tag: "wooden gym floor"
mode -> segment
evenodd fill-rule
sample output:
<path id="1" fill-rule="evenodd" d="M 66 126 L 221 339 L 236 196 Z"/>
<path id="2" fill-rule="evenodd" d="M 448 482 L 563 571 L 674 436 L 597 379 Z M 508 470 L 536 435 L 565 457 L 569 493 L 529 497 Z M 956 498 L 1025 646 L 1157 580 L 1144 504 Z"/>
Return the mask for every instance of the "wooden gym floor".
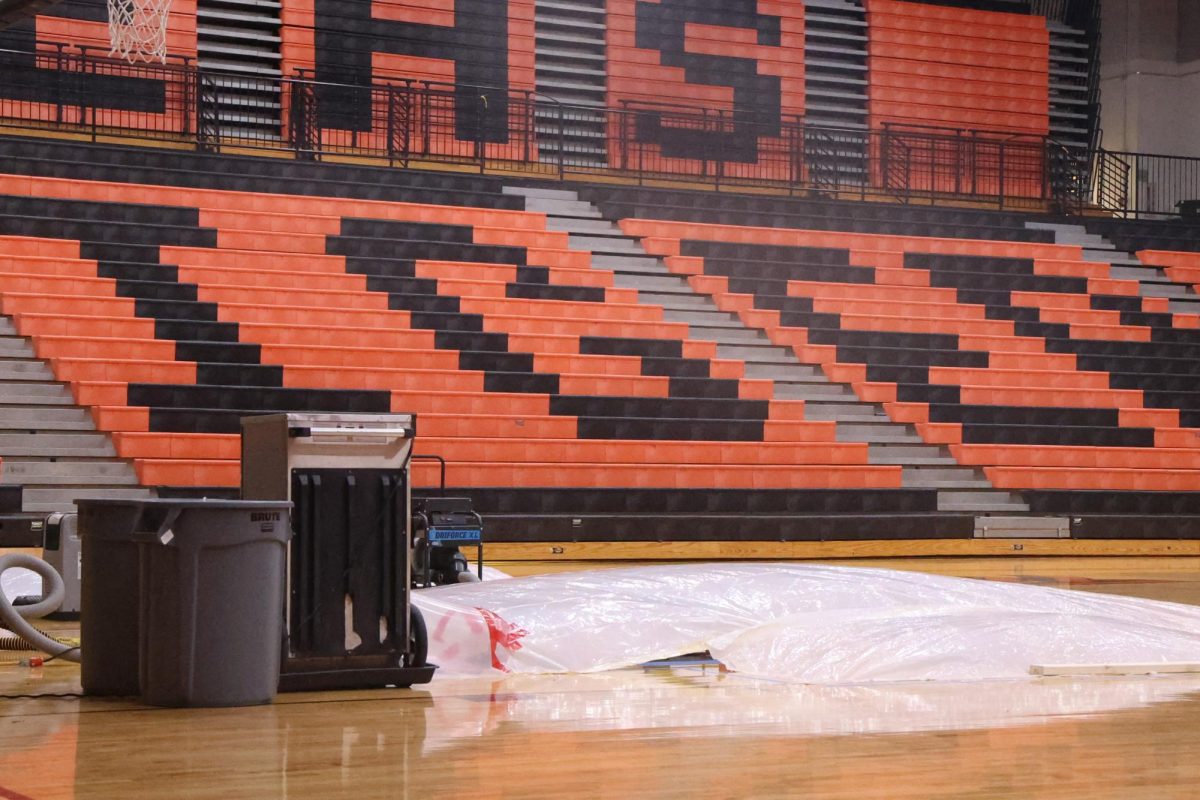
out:
<path id="1" fill-rule="evenodd" d="M 1056 679 L 992 685 L 923 683 L 825 687 L 791 685 L 727 674 L 705 665 L 681 665 L 666 669 L 635 669 L 597 675 L 438 680 L 421 690 L 285 695 L 272 706 L 237 709 L 163 710 L 118 701 L 45 699 L 0 701 L 0 800 L 74 798 L 567 798 L 690 797 L 941 798 L 1195 798 L 1200 792 L 1200 676 Z M 852 563 L 1063 587 L 1200 604 L 1200 558 L 1010 558 L 904 559 Z M 12 653 L 0 653 L 0 694 L 77 691 L 78 668 L 55 663 L 35 670 L 14 665 Z M 496 564 L 514 574 L 571 568 L 572 564 Z"/>

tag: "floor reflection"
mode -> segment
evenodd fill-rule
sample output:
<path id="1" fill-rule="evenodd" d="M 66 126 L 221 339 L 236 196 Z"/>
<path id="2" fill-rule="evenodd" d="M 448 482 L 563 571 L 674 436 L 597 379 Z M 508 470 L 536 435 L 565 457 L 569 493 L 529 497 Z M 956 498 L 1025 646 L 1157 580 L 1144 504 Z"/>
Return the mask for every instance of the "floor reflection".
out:
<path id="1" fill-rule="evenodd" d="M 1200 676 L 1125 677 L 1082 680 L 1053 678 L 989 683 L 944 683 L 922 682 L 830 686 L 792 684 L 744 677 L 710 668 L 631 670 L 581 675 L 515 675 L 491 684 L 489 693 L 474 693 L 471 679 L 444 683 L 433 689 L 437 696 L 429 714 L 427 750 L 453 746 L 459 740 L 485 734 L 501 726 L 517 724 L 535 732 L 647 730 L 669 728 L 676 736 L 807 735 L 821 736 L 924 731 L 946 731 L 1042 724 L 1061 718 L 1102 714 L 1175 700 L 1200 691 Z"/>
<path id="2" fill-rule="evenodd" d="M 520 675 L 503 678 L 438 679 L 426 689 L 284 695 L 273 705 L 238 709 L 151 710 L 127 701 L 0 700 L 0 796 L 40 800 L 217 799 L 406 798 L 674 798 L 813 797 L 836 800 L 1021 797 L 1039 800 L 1193 798 L 1200 781 L 1200 676 L 1038 679 L 992 683 L 912 683 L 808 686 L 763 680 L 696 666 L 577 675 Z M 1139 574 L 1094 571 L 1097 579 L 1069 582 L 1088 571 L 1054 561 L 1055 571 L 1029 568 L 1026 575 L 1065 581 L 1074 588 L 1200 600 L 1196 570 Z M 36 672 L 11 666 L 0 669 L 0 693 L 78 691 L 78 667 L 54 664 Z M 1006 563 L 975 561 L 972 567 L 994 579 Z"/>

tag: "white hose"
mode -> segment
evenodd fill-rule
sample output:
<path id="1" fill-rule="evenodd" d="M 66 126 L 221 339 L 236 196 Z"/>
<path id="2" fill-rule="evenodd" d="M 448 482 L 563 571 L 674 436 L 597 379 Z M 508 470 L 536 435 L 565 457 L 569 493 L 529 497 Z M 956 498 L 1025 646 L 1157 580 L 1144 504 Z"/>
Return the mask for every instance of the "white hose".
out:
<path id="1" fill-rule="evenodd" d="M 23 639 L 32 646 L 54 657 L 73 662 L 80 661 L 80 649 L 44 635 L 27 622 L 25 618 L 38 618 L 54 612 L 61 606 L 65 598 L 65 588 L 62 578 L 55 569 L 44 561 L 28 554 L 17 553 L 0 556 L 0 575 L 11 568 L 23 568 L 37 573 L 43 580 L 43 599 L 35 604 L 14 608 L 5 595 L 0 591 L 0 623 Z"/>

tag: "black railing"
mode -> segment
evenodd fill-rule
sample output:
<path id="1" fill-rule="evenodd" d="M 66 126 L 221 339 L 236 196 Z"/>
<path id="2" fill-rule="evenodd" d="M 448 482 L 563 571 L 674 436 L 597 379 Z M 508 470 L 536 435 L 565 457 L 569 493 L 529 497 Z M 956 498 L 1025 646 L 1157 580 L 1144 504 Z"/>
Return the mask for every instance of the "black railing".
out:
<path id="1" fill-rule="evenodd" d="M 278 80 L 204 71 L 192 63 L 133 64 L 59 46 L 31 52 L 0 51 L 0 121 L 9 128 L 83 131 L 96 138 L 169 140 L 207 150 L 230 148 L 284 151 L 299 159 L 374 158 L 402 167 L 452 164 L 480 171 L 556 178 L 602 174 L 640 182 L 681 181 L 719 188 L 768 188 L 789 193 L 816 192 L 846 197 L 881 197 L 905 202 L 957 198 L 1009 208 L 1075 208 L 1083 190 L 1088 161 L 1060 157 L 1061 147 L 1047 137 L 893 124 L 872 131 L 807 125 L 803 118 L 754 110 L 732 110 L 630 102 L 609 109 L 568 105 L 529 91 L 384 78 L 367 85 L 319 81 L 304 73 Z"/>
<path id="2" fill-rule="evenodd" d="M 1096 205 L 1115 214 L 1136 217 L 1162 217 L 1179 215 L 1183 202 L 1200 199 L 1200 158 L 1099 150 L 1095 160 L 1095 183 L 1093 200 Z"/>

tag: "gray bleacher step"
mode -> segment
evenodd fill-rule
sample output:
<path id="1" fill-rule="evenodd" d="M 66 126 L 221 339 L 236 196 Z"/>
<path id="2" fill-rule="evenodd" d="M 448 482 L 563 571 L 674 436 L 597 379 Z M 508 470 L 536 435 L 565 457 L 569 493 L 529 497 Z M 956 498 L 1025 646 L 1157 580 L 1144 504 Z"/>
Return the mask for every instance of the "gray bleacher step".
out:
<path id="1" fill-rule="evenodd" d="M 1185 299 L 1181 298 L 1177 299 L 1173 298 L 1168 302 L 1168 307 L 1171 312 L 1177 313 L 1200 314 L 1200 297 L 1195 296 Z"/>
<path id="2" fill-rule="evenodd" d="M 644 272 L 659 273 L 677 278 L 679 277 L 667 269 L 657 257 L 645 255 L 633 255 L 631 250 L 631 255 L 593 254 L 591 260 L 593 266 L 619 273 L 624 272 Z M 575 248 L 573 240 L 570 245 Z"/>
<path id="3" fill-rule="evenodd" d="M 938 511 L 1007 512 L 1028 511 L 1028 505 L 1007 491 L 995 490 L 986 491 L 978 490 L 968 490 L 940 489 L 938 493 Z"/>
<path id="4" fill-rule="evenodd" d="M 82 448 L 108 446 L 108 440 L 105 434 L 97 432 L 76 432 L 66 433 L 53 432 L 42 434 L 22 434 L 0 433 L 0 455 L 8 455 L 12 447 L 23 446 L 31 442 L 36 442 L 45 447 L 52 448 Z"/>
<path id="5" fill-rule="evenodd" d="M 974 538 L 1070 538 L 1070 519 L 1065 517 L 988 515 L 976 518 L 974 533 Z"/>
<path id="6" fill-rule="evenodd" d="M 972 469 L 963 467 L 950 467 L 915 465 L 903 465 L 902 482 L 905 487 L 915 488 L 964 489 L 990 490 L 991 486 L 986 479 Z"/>
<path id="7" fill-rule="evenodd" d="M 820 369 L 812 365 L 801 364 L 790 350 L 771 343 L 745 345 L 739 344 L 719 344 L 717 351 L 718 358 L 726 358 L 773 365 L 781 364 L 802 366 L 817 373 Z"/>
<path id="8" fill-rule="evenodd" d="M 95 432 L 95 426 L 90 416 L 85 412 L 73 406 L 44 406 L 40 408 L 20 407 L 21 414 L 7 407 L 0 406 L 0 433 L 11 432 L 33 433 L 39 430 L 60 432 L 64 431 L 83 432 Z M 61 416 L 51 412 L 63 412 Z"/>
<path id="9" fill-rule="evenodd" d="M 678 278 L 668 273 L 660 274 L 614 272 L 613 286 L 620 288 L 630 288 L 639 290 L 639 292 L 662 292 L 678 290 L 680 283 Z"/>
<path id="10" fill-rule="evenodd" d="M 135 474 L 131 465 L 125 461 L 99 458 L 56 459 L 25 457 L 27 458 L 9 457 L 4 464 L 3 478 L 7 483 L 14 474 L 35 482 L 48 478 L 60 478 L 64 476 L 87 476 L 89 481 L 102 478 L 118 483 L 124 483 Z"/>
<path id="11" fill-rule="evenodd" d="M 546 226 L 548 230 L 570 233 L 573 239 L 577 237 L 582 240 L 589 239 L 590 235 L 624 237 L 618 226 L 604 219 L 589 219 L 574 217 L 548 216 Z M 627 239 L 623 238 L 613 244 L 629 243 Z"/>
<path id="12" fill-rule="evenodd" d="M 638 260 L 634 264 L 643 259 L 657 263 L 657 258 L 647 257 L 642 249 L 634 242 L 621 236 L 620 232 L 597 231 L 592 234 L 584 234 L 570 233 L 569 238 L 569 245 L 571 249 L 588 251 L 593 254 L 593 264 L 599 258 L 606 255 L 621 258 L 631 257 Z"/>
<path id="13" fill-rule="evenodd" d="M 642 276 L 656 278 L 667 279 L 671 288 L 663 290 L 676 293 L 693 292 L 684 277 L 672 272 L 662 263 L 656 259 L 650 260 L 643 256 L 639 257 L 634 255 L 627 256 L 595 254 L 591 254 L 591 267 L 611 272 L 618 278 L 626 276 L 637 278 Z M 626 258 L 629 263 L 607 264 L 597 262 L 610 259 L 619 262 Z"/>
<path id="14" fill-rule="evenodd" d="M 611 258 L 633 259 L 625 266 L 634 266 L 638 264 L 660 264 L 659 259 L 646 254 L 638 244 L 616 234 L 600 235 L 571 234 L 568 238 L 570 249 L 582 249 L 592 254 L 592 263 L 598 266 L 608 266 L 597 260 L 606 257 Z"/>
<path id="15" fill-rule="evenodd" d="M 851 424 L 860 424 L 880 426 L 890 426 L 894 424 L 882 411 L 879 407 L 856 400 L 841 401 L 835 400 L 814 402 L 805 408 L 805 419 L 814 420 L 843 420 Z"/>
<path id="16" fill-rule="evenodd" d="M 1188 286 L 1171 282 L 1159 282 L 1141 281 L 1140 294 L 1146 297 L 1166 298 L 1185 302 L 1189 300 L 1195 301 L 1200 299 Z"/>
<path id="17" fill-rule="evenodd" d="M 24 491 L 24 507 L 25 511 L 48 512 L 68 509 L 77 499 L 145 499 L 153 496 L 153 491 L 145 487 L 131 486 L 56 486 L 52 487 L 26 487 Z"/>
<path id="18" fill-rule="evenodd" d="M 1146 268 L 1142 263 L 1125 252 L 1116 250 L 1113 245 L 1103 248 L 1082 248 L 1082 256 L 1083 260 L 1113 264 L 1115 266 L 1126 266 Z"/>
<path id="19" fill-rule="evenodd" d="M 723 343 L 769 341 L 761 332 L 738 325 L 718 326 L 699 324 L 689 324 L 689 338 L 698 339 Z"/>
<path id="20" fill-rule="evenodd" d="M 639 293 L 639 302 L 660 306 L 666 309 L 689 309 L 719 311 L 716 307 L 707 297 L 690 292 L 662 292 L 644 291 Z"/>
<path id="21" fill-rule="evenodd" d="M 12 336 L 2 336 L 0 339 L 0 358 L 11 359 L 20 359 L 27 358 L 33 353 L 28 341 L 22 337 Z"/>
<path id="22" fill-rule="evenodd" d="M 23 405 L 7 403 L 0 403 L 0 425 L 16 425 L 23 428 L 31 421 L 45 422 L 50 421 L 60 424 L 73 424 L 83 426 L 92 426 L 92 418 L 89 412 L 85 409 L 77 407 L 66 407 L 30 405 Z"/>
<path id="23" fill-rule="evenodd" d="M 108 463 L 103 462 L 67 461 L 23 462 L 10 458 L 5 461 L 3 474 L 0 478 L 0 484 L 20 484 L 30 488 L 42 486 L 137 486 L 137 476 L 129 466 L 118 462 Z M 116 468 L 124 466 L 124 471 Z"/>
<path id="24" fill-rule="evenodd" d="M 0 382 L 0 402 L 13 402 L 7 398 L 19 397 L 28 398 L 64 399 L 70 401 L 70 393 L 66 386 L 58 383 L 39 381 L 8 381 Z"/>
<path id="25" fill-rule="evenodd" d="M 27 395 L 17 394 L 6 394 L 0 393 L 0 407 L 11 406 L 41 406 L 45 407 L 74 406 L 74 401 L 68 391 L 65 396 Z"/>
<path id="26" fill-rule="evenodd" d="M 1113 279 L 1135 280 L 1141 282 L 1170 282 L 1164 271 L 1156 267 L 1140 265 L 1136 266 L 1119 264 L 1113 264 L 1110 274 Z"/>
<path id="27" fill-rule="evenodd" d="M 805 406 L 805 418 L 810 420 L 833 419 L 837 422 L 836 441 L 847 443 L 890 444 L 920 445 L 924 442 L 916 433 L 905 426 L 892 422 L 885 417 L 881 420 L 847 418 L 838 420 L 836 414 L 826 416 L 821 414 L 821 405 L 813 403 Z"/>
<path id="28" fill-rule="evenodd" d="M 537 186 L 506 186 L 501 189 L 503 194 L 523 196 L 527 198 L 545 198 L 565 200 L 578 200 L 578 194 L 571 190 L 556 189 Z"/>
<path id="29" fill-rule="evenodd" d="M 744 328 L 734 313 L 716 310 L 664 308 L 663 313 L 663 319 L 667 321 L 678 322 L 715 327 L 725 327 Z"/>
<path id="30" fill-rule="evenodd" d="M 571 201 L 548 198 L 526 198 L 526 210 L 532 212 L 538 212 L 567 219 L 603 219 L 602 213 L 585 201 Z"/>
<path id="31" fill-rule="evenodd" d="M 29 365 L 24 360 L 15 362 L 0 360 L 0 382 L 10 383 L 15 386 L 34 384 L 38 385 L 55 382 L 54 375 L 46 364 L 34 361 L 34 365 Z"/>
<path id="32" fill-rule="evenodd" d="M 776 377 L 774 395 L 778 399 L 823 400 L 836 400 L 857 401 L 855 395 L 845 386 L 826 382 L 806 381 L 795 381 Z"/>
<path id="33" fill-rule="evenodd" d="M 54 381 L 54 375 L 46 363 L 31 356 L 19 357 L 15 355 L 0 361 L 0 379 L 12 378 L 19 380 Z"/>
<path id="34" fill-rule="evenodd" d="M 956 467 L 958 463 L 942 448 L 931 445 L 872 444 L 869 449 L 868 462 L 874 465 L 900 465 L 911 466 Z"/>
<path id="35" fill-rule="evenodd" d="M 745 377 L 755 379 L 769 379 L 793 382 L 803 382 L 815 385 L 834 386 L 841 386 L 841 384 L 833 384 L 820 372 L 818 368 L 800 363 L 794 359 L 789 362 L 770 362 L 756 361 L 743 358 L 745 365 Z"/>
<path id="36" fill-rule="evenodd" d="M 1111 244 L 1102 236 L 1088 232 L 1083 226 L 1065 223 L 1056 223 L 1034 222 L 1025 222 L 1025 228 L 1036 230 L 1048 230 L 1054 232 L 1056 243 L 1086 246 L 1090 249 L 1097 249 L 1102 250 L 1113 249 Z"/>

